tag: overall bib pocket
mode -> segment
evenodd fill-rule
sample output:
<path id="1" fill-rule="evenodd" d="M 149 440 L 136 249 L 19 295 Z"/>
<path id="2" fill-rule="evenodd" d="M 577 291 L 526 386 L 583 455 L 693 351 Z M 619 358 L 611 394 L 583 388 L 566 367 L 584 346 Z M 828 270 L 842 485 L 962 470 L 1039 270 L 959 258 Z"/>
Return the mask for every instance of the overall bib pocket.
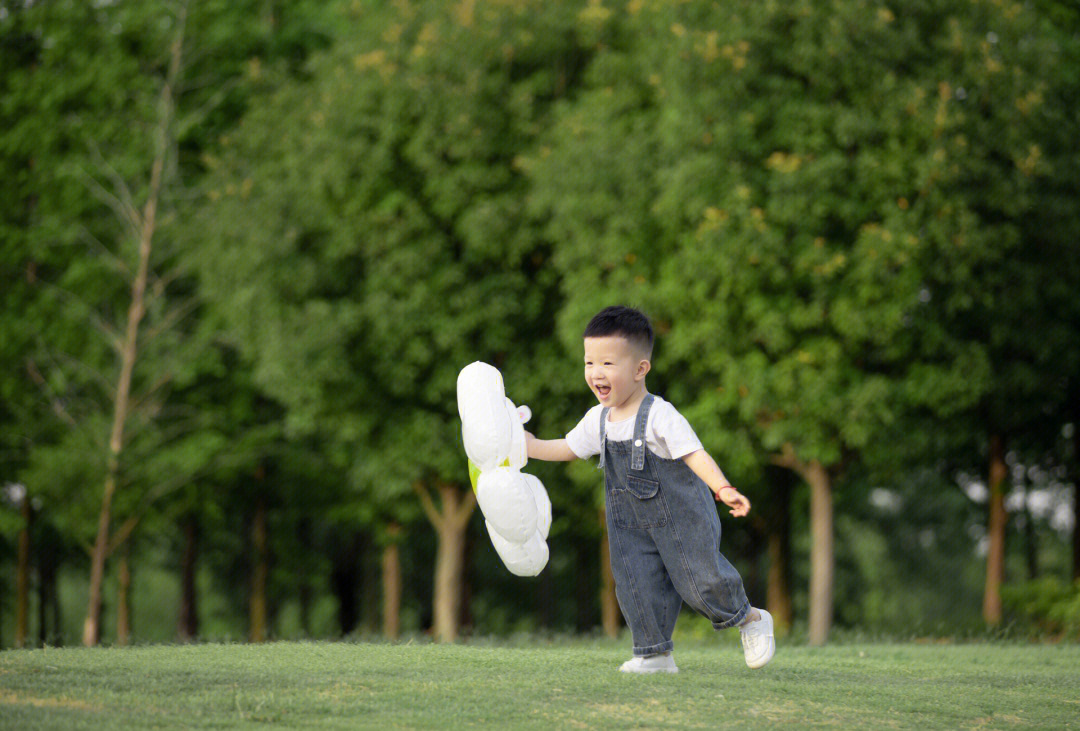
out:
<path id="1" fill-rule="evenodd" d="M 625 489 L 613 487 L 608 496 L 616 527 L 627 529 L 643 529 L 653 527 L 663 527 L 666 523 L 666 512 L 662 497 L 658 496 L 660 484 L 655 481 L 631 476 L 627 476 Z"/>

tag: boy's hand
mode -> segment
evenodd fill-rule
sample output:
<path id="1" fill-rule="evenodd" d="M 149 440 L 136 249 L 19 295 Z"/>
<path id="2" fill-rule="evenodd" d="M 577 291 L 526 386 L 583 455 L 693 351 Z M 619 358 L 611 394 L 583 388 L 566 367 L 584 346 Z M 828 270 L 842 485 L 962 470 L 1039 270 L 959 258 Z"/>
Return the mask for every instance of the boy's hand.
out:
<path id="1" fill-rule="evenodd" d="M 728 511 L 735 517 L 742 517 L 748 514 L 751 506 L 749 500 L 736 489 L 732 486 L 728 485 L 720 488 L 714 492 L 715 501 L 722 502 L 732 510 Z"/>
<path id="2" fill-rule="evenodd" d="M 727 479 L 711 457 L 703 448 L 685 455 L 682 459 L 713 493 L 716 501 L 725 503 L 731 509 L 730 513 L 737 518 L 747 515 L 750 510 L 750 501 L 736 489 L 729 484 Z"/>
<path id="3" fill-rule="evenodd" d="M 577 459 L 577 455 L 567 446 L 565 439 L 549 440 L 542 440 L 536 437 L 532 433 L 525 431 L 527 455 L 529 459 L 539 459 L 545 461 L 569 461 Z"/>

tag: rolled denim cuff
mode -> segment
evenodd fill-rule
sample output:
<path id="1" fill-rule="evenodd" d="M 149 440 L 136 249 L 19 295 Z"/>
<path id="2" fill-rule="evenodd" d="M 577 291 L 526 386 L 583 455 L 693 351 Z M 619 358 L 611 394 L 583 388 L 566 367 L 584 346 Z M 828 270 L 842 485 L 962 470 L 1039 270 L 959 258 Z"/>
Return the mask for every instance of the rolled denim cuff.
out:
<path id="1" fill-rule="evenodd" d="M 673 641 L 669 640 L 655 645 L 644 647 L 639 647 L 635 646 L 633 649 L 633 655 L 636 657 L 641 657 L 658 654 L 671 651 L 673 650 Z"/>
<path id="2" fill-rule="evenodd" d="M 751 606 L 748 601 L 732 618 L 723 622 L 714 622 L 713 626 L 716 630 L 720 630 L 740 625 L 751 608 Z"/>

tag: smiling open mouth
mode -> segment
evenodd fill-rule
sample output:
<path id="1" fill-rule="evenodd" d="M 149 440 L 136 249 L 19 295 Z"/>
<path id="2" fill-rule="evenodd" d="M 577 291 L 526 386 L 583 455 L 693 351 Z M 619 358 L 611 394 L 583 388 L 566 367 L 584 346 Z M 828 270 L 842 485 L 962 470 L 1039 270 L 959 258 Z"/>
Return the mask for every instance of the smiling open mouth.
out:
<path id="1" fill-rule="evenodd" d="M 596 389 L 598 394 L 602 396 L 608 395 L 610 391 L 610 386 L 604 385 L 602 386 L 597 384 Z"/>

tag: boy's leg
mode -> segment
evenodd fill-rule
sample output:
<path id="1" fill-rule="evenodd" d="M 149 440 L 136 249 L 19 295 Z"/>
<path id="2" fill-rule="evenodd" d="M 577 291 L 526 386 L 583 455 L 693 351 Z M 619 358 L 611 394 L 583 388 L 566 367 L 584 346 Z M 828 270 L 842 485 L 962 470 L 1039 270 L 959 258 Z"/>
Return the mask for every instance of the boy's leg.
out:
<path id="1" fill-rule="evenodd" d="M 672 577 L 678 591 L 694 609 L 711 620 L 717 630 L 739 625 L 751 608 L 746 596 L 742 580 L 737 571 L 718 550 L 714 553 L 707 550 L 685 552 L 684 569 Z"/>
<path id="2" fill-rule="evenodd" d="M 750 609 L 741 576 L 719 550 L 719 522 L 713 508 L 711 513 L 686 513 L 680 521 L 669 521 L 668 530 L 658 541 L 659 549 L 675 589 L 691 607 L 712 621 L 717 630 L 739 625 Z"/>
<path id="3" fill-rule="evenodd" d="M 619 604 L 633 637 L 633 652 L 636 657 L 671 651 L 673 647 L 671 636 L 683 601 L 670 578 L 661 555 L 649 533 L 644 530 L 618 529 L 609 518 L 608 523 L 611 563 Z"/>
<path id="4" fill-rule="evenodd" d="M 752 610 L 746 598 L 741 577 L 715 546 L 715 550 L 674 550 L 671 560 L 685 568 L 671 571 L 673 581 L 689 604 L 712 621 L 717 630 L 739 625 L 745 659 L 748 666 L 756 669 L 764 666 L 773 658 L 775 651 L 772 618 L 766 610 Z M 676 531 L 668 548 L 677 548 L 681 538 Z"/>

